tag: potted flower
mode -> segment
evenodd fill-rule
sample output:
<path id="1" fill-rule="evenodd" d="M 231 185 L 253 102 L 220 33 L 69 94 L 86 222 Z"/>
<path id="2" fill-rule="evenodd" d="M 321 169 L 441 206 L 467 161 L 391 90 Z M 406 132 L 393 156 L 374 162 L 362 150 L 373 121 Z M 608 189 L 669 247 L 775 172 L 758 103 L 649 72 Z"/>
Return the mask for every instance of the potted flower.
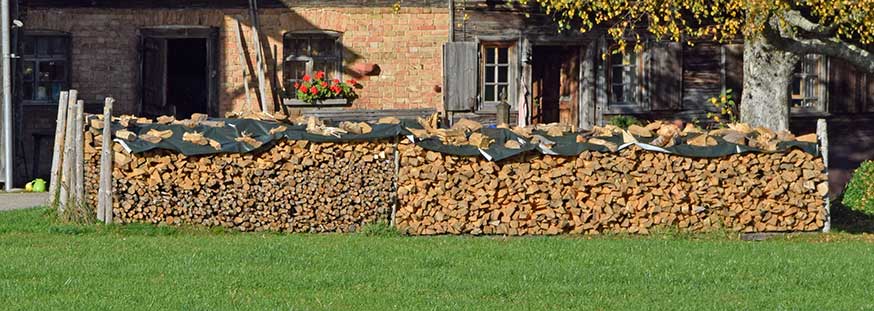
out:
<path id="1" fill-rule="evenodd" d="M 312 78 L 309 74 L 302 76 L 302 82 L 296 82 L 292 85 L 293 89 L 288 90 L 290 97 L 285 99 L 285 104 L 289 106 L 335 106 L 351 104 L 358 96 L 355 90 L 363 88 L 354 78 L 344 82 L 337 79 L 327 80 L 324 71 L 317 71 Z"/>

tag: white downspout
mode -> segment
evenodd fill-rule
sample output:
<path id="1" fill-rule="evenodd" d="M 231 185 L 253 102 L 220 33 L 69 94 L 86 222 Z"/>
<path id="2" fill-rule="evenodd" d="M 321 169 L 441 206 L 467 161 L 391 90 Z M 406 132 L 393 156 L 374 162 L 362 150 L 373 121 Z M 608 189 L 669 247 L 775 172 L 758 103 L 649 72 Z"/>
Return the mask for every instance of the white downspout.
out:
<path id="1" fill-rule="evenodd" d="M 10 60 L 11 56 L 10 47 L 10 29 L 9 0 L 0 0 L 0 31 L 0 54 L 2 54 L 2 73 L 3 113 L 3 143 L 5 147 L 3 156 L 4 164 L 5 191 L 12 191 L 12 166 L 12 149 L 13 145 L 12 130 L 12 112 L 11 81 L 11 75 Z"/>

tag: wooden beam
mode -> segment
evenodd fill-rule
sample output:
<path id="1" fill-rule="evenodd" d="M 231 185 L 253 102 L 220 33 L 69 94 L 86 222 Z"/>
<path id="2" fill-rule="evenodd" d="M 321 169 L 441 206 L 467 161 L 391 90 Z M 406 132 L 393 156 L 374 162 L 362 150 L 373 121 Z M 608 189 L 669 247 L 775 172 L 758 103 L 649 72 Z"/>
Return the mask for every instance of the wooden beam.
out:
<path id="1" fill-rule="evenodd" d="M 825 119 L 817 119 L 817 134 L 820 144 L 820 150 L 824 164 L 824 168 L 826 171 L 826 184 L 829 184 L 828 176 L 829 178 L 828 169 L 829 165 L 828 148 L 828 140 L 827 123 Z M 825 220 L 823 228 L 823 232 L 829 232 L 831 227 L 830 199 L 829 194 L 830 191 L 827 191 L 824 198 L 825 210 Z"/>
<path id="2" fill-rule="evenodd" d="M 62 91 L 59 97 L 55 136 L 49 185 L 49 198 L 48 205 L 53 208 L 58 202 L 60 178 L 61 174 L 61 166 L 63 159 L 62 153 L 64 146 L 69 95 L 69 91 Z"/>
<path id="3" fill-rule="evenodd" d="M 85 105 L 84 100 L 78 100 L 76 107 L 74 141 L 75 153 L 74 174 L 75 181 L 74 186 L 75 186 L 73 194 L 75 198 L 74 204 L 77 208 L 85 204 L 84 189 L 84 107 Z"/>
<path id="4" fill-rule="evenodd" d="M 239 54 L 240 65 L 243 69 L 242 76 L 243 74 L 243 83 L 245 92 L 246 104 L 243 110 L 246 111 L 250 111 L 251 107 L 251 98 L 248 81 L 249 77 L 248 67 L 246 61 L 245 56 L 245 52 L 243 48 L 241 31 L 242 33 L 242 26 L 239 20 L 237 20 L 237 27 L 234 32 L 236 36 L 237 43 L 237 47 L 239 51 L 238 56 Z"/>
<path id="5" fill-rule="evenodd" d="M 58 212 L 62 214 L 65 210 L 69 202 L 71 190 L 72 174 L 72 167 L 74 163 L 74 148 L 73 137 L 77 97 L 77 90 L 70 90 L 69 93 L 65 126 L 64 151 L 61 169 L 61 177 L 59 185 Z"/>
<path id="6" fill-rule="evenodd" d="M 105 223 L 109 225 L 112 221 L 112 191 L 113 187 L 112 174 L 113 153 L 112 146 L 112 132 L 111 128 L 112 122 L 112 114 L 114 99 L 109 97 L 105 99 L 103 117 L 104 115 L 104 126 L 102 136 L 101 158 L 99 176 L 98 205 L 97 217 Z"/>

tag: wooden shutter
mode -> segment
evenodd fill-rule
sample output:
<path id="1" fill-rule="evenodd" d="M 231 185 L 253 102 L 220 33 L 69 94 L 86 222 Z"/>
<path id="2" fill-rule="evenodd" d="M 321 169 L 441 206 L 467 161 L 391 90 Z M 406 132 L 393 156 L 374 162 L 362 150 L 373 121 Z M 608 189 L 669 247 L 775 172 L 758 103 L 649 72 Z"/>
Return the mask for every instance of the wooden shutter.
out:
<path id="1" fill-rule="evenodd" d="M 446 111 L 470 111 L 474 110 L 477 102 L 478 68 L 479 68 L 477 42 L 449 42 L 444 45 L 444 63 L 445 107 Z"/>
<path id="2" fill-rule="evenodd" d="M 656 42 L 650 47 L 651 65 L 649 79 L 651 106 L 651 110 L 671 110 L 679 108 L 682 100 L 682 79 L 683 71 L 682 46 L 676 42 Z"/>
<path id="3" fill-rule="evenodd" d="M 141 84 L 142 89 L 141 100 L 141 115 L 148 117 L 154 117 L 168 114 L 172 114 L 172 109 L 166 105 L 167 43 L 166 39 L 161 38 L 143 37 L 141 49 Z"/>
<path id="4" fill-rule="evenodd" d="M 735 102 L 739 105 L 742 97 L 743 87 L 743 58 L 744 48 L 743 44 L 728 44 L 723 46 L 725 59 L 724 63 L 725 81 L 724 81 L 726 89 L 731 89 Z"/>

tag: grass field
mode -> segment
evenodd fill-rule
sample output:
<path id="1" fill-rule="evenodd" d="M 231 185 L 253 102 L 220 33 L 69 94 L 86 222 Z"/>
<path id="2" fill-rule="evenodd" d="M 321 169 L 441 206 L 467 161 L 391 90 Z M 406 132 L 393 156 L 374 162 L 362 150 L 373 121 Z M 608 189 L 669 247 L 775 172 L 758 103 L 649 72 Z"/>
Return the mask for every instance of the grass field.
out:
<path id="1" fill-rule="evenodd" d="M 246 234 L 200 229 L 144 226 L 78 226 L 53 223 L 46 208 L 0 213 L 0 308 L 36 310 L 63 309 L 181 309 L 424 310 L 667 309 L 824 310 L 874 309 L 874 244 L 870 235 L 841 233 L 791 236 L 757 242 L 740 241 L 731 234 L 684 235 L 664 233 L 646 237 L 615 236 L 595 237 L 488 238 L 482 237 L 407 237 L 390 234 L 308 235 Z"/>

